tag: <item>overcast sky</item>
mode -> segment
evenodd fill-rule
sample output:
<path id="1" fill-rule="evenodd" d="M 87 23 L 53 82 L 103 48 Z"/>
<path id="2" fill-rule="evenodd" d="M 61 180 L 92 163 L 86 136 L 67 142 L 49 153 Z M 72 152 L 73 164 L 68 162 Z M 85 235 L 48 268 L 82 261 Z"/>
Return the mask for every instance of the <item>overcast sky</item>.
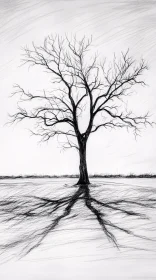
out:
<path id="1" fill-rule="evenodd" d="M 13 89 L 13 84 L 17 83 L 26 88 L 34 91 L 43 89 L 45 85 L 45 77 L 41 70 L 32 69 L 28 71 L 27 67 L 19 67 L 22 52 L 21 48 L 26 45 L 30 45 L 32 41 L 41 44 L 45 36 L 53 33 L 86 35 L 87 36 L 93 35 L 94 48 L 99 51 L 101 57 L 105 56 L 110 58 L 114 52 L 118 54 L 122 51 L 129 49 L 133 57 L 138 60 L 143 57 L 147 62 L 149 66 L 149 70 L 145 73 L 144 78 L 148 86 L 144 88 L 137 89 L 138 93 L 131 103 L 132 107 L 139 112 L 144 112 L 149 111 L 153 114 L 152 118 L 156 120 L 156 116 L 155 112 L 156 106 L 156 16 L 156 1 L 145 0 L 139 1 L 129 1 L 79 0 L 68 0 L 64 1 L 54 0 L 29 0 L 25 1 L 15 0 L 0 0 L 0 51 L 1 55 L 0 64 L 0 175 L 23 174 L 70 174 L 78 172 L 78 157 L 74 151 L 70 151 L 62 152 L 56 140 L 52 139 L 48 144 L 38 144 L 38 139 L 30 136 L 28 123 L 10 127 L 4 125 L 8 120 L 8 113 L 14 113 L 16 109 L 16 100 L 9 97 Z M 112 131 L 112 132 L 102 129 L 89 140 L 87 154 L 88 165 L 89 173 L 140 173 L 151 172 L 156 173 L 156 128 L 148 128 L 142 131 L 142 136 L 135 140 L 133 134 L 128 133 L 124 130 Z"/>

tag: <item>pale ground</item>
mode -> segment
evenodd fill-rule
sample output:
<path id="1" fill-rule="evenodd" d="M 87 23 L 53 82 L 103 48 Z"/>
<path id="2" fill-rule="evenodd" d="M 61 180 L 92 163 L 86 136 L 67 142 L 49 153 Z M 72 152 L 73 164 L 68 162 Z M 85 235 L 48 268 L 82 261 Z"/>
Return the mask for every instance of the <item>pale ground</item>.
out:
<path id="1" fill-rule="evenodd" d="M 110 280 L 143 279 L 156 279 L 156 242 L 144 240 L 137 240 L 128 236 L 117 234 L 119 241 L 128 246 L 132 246 L 139 247 L 146 250 L 123 249 L 119 250 L 115 248 L 108 242 L 106 237 L 98 226 L 98 222 L 91 218 L 87 219 L 86 209 L 79 205 L 74 208 L 80 214 L 75 218 L 62 221 L 60 226 L 45 239 L 40 247 L 36 249 L 27 256 L 20 260 L 15 260 L 12 254 L 19 254 L 16 250 L 10 251 L 0 257 L 1 262 L 0 269 L 0 280 L 43 280 L 75 280 L 80 279 L 101 280 L 106 279 Z M 52 197 L 60 195 L 63 197 L 75 189 L 70 187 L 75 180 L 66 179 L 40 179 L 28 180 L 2 180 L 0 183 L 0 200 L 4 197 L 13 196 L 18 197 L 26 195 L 35 195 Z M 129 198 L 135 196 L 137 192 L 145 194 L 153 191 L 153 198 L 156 194 L 156 179 L 95 179 L 91 181 L 99 185 L 95 190 L 95 195 L 100 192 L 100 199 L 106 196 L 120 198 L 125 196 Z M 132 227 L 137 233 L 141 233 L 146 236 L 156 238 L 156 210 L 145 210 L 150 217 L 150 221 L 139 222 L 129 218 L 123 219 L 117 216 L 111 218 L 120 223 L 126 223 Z M 0 244 L 3 243 L 7 234 L 11 237 L 21 232 L 16 232 L 11 228 L 6 231 L 2 223 L 0 235 Z M 39 228 L 40 223 L 31 225 L 31 228 L 20 228 L 21 231 L 31 230 L 33 228 Z M 68 185 L 64 186 L 65 182 Z"/>

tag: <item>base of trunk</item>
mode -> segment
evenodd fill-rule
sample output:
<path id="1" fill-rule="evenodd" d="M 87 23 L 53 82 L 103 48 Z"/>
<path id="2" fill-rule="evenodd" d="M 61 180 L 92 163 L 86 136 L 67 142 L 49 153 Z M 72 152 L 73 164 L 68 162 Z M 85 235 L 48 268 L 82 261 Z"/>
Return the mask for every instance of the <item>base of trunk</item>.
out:
<path id="1" fill-rule="evenodd" d="M 89 178 L 85 179 L 85 180 L 81 178 L 79 178 L 78 183 L 77 181 L 76 185 L 86 185 L 90 184 Z"/>
<path id="2" fill-rule="evenodd" d="M 90 184 L 89 179 L 87 168 L 86 155 L 86 140 L 82 139 L 81 142 L 79 150 L 80 159 L 79 172 L 79 179 L 77 183 L 77 185 L 86 185 Z"/>

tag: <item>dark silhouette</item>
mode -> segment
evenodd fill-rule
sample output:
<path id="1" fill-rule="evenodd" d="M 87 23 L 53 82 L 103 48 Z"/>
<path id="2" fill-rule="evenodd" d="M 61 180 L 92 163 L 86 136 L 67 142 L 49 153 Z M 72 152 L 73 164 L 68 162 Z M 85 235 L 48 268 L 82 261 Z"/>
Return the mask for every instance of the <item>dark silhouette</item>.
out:
<path id="1" fill-rule="evenodd" d="M 105 59 L 103 63 L 100 62 L 97 54 L 93 56 L 88 55 L 91 45 L 91 40 L 87 40 L 85 37 L 81 40 L 77 40 L 75 36 L 72 40 L 58 36 L 50 36 L 45 39 L 43 46 L 37 46 L 33 44 L 32 49 L 24 48 L 24 54 L 23 63 L 32 66 L 38 66 L 51 75 L 51 80 L 53 85 L 53 89 L 47 92 L 45 91 L 41 94 L 36 94 L 27 92 L 20 86 L 16 84 L 14 94 L 20 94 L 20 101 L 17 113 L 12 116 L 14 121 L 21 121 L 26 119 L 35 120 L 36 126 L 32 133 L 41 136 L 42 141 L 48 141 L 51 137 L 58 136 L 64 137 L 64 141 L 63 148 L 75 148 L 79 151 L 80 163 L 79 169 L 80 173 L 79 179 L 77 184 L 89 184 L 86 157 L 86 149 L 88 140 L 91 134 L 102 128 L 123 128 L 132 129 L 135 135 L 138 135 L 142 125 L 152 124 L 148 118 L 148 114 L 140 116 L 135 116 L 132 111 L 125 108 L 124 103 L 125 98 L 131 95 L 133 87 L 138 84 L 145 85 L 141 77 L 144 71 L 148 68 L 143 60 L 137 65 L 135 61 L 130 57 L 128 52 L 122 53 L 119 60 L 114 56 L 113 62 L 108 65 Z M 85 128 L 81 128 L 86 122 L 84 115 L 85 109 L 88 113 L 88 121 Z"/>

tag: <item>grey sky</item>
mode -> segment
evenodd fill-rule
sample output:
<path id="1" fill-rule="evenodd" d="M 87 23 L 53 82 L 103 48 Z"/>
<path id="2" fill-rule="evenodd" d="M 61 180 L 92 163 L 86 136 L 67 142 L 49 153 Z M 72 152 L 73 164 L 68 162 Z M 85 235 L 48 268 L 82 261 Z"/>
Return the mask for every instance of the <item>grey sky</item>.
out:
<path id="1" fill-rule="evenodd" d="M 0 1 L 0 51 L 1 55 L 0 66 L 0 151 L 1 164 L 0 174 L 33 174 L 31 173 L 46 174 L 73 173 L 78 172 L 78 158 L 74 151 L 60 152 L 59 146 L 56 140 L 52 140 L 47 144 L 37 145 L 38 139 L 30 136 L 28 123 L 22 124 L 15 127 L 8 127 L 3 125 L 7 122 L 7 114 L 15 112 L 16 104 L 16 99 L 8 98 L 12 91 L 13 84 L 18 83 L 27 89 L 34 90 L 40 90 L 46 87 L 47 77 L 39 70 L 35 70 L 35 68 L 30 71 L 25 67 L 20 67 L 21 46 L 30 45 L 33 40 L 40 45 L 46 35 L 53 33 L 86 35 L 88 36 L 93 35 L 93 41 L 95 49 L 99 51 L 101 57 L 105 56 L 109 58 L 116 52 L 118 56 L 120 51 L 129 48 L 132 55 L 137 59 L 143 57 L 148 62 L 149 70 L 144 76 L 146 81 L 149 86 L 145 88 L 140 88 L 138 96 L 133 97 L 131 103 L 136 111 L 143 112 L 147 110 L 151 111 L 155 120 L 156 98 L 156 86 L 155 82 L 156 64 L 156 1 L 108 1 L 92 0 L 80 1 L 36 0 L 20 1 L 16 0 L 8 1 Z M 89 142 L 88 153 L 88 164 L 90 173 L 104 173 L 155 172 L 156 168 L 156 129 L 148 128 L 142 131 L 142 136 L 135 141 L 134 136 L 122 130 L 113 132 L 102 130 L 91 138 Z"/>

